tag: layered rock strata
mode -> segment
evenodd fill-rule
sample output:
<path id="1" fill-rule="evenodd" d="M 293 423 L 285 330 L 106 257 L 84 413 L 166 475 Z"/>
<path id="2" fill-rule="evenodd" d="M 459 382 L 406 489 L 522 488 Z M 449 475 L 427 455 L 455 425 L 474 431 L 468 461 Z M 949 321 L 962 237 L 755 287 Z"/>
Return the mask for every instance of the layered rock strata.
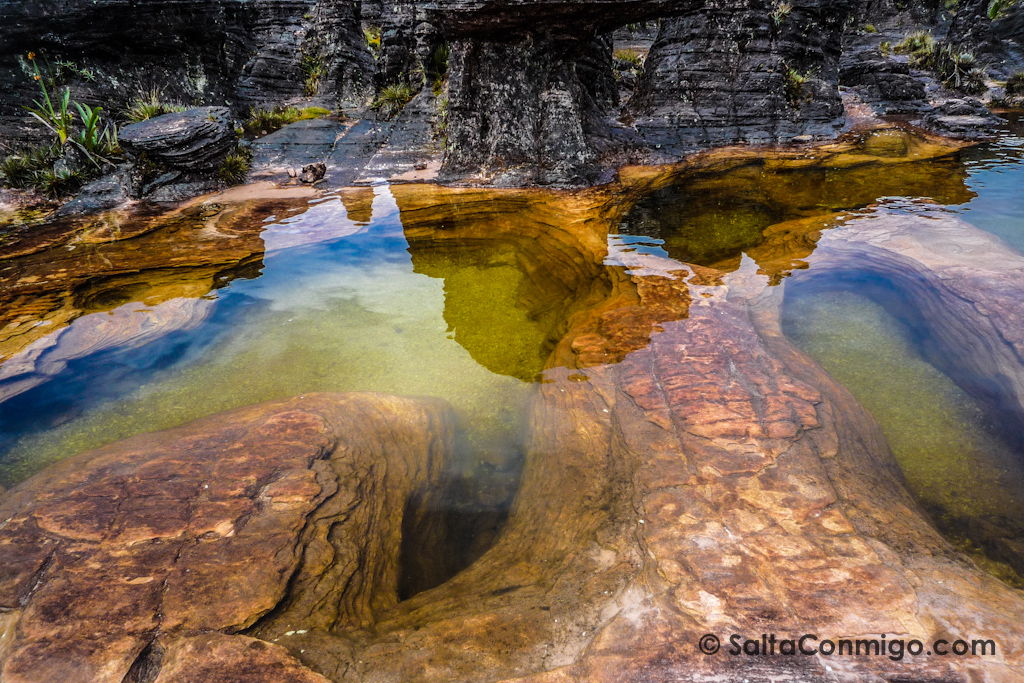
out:
<path id="1" fill-rule="evenodd" d="M 645 68 L 629 108 L 635 126 L 648 147 L 654 147 L 670 159 L 697 148 L 741 142 L 769 143 L 787 141 L 795 137 L 832 138 L 843 123 L 843 109 L 837 88 L 839 55 L 843 24 L 851 6 L 844 1 L 772 3 L 756 0 L 727 6 L 708 5 L 693 7 L 683 16 L 662 22 L 661 30 L 647 58 Z"/>
<path id="2" fill-rule="evenodd" d="M 21 485 L 3 500 L 0 552 L 5 559 L 0 591 L 5 635 L 2 670 L 5 681 L 105 681 L 156 680 L 271 680 L 326 680 L 300 666 L 282 647 L 249 638 L 215 635 L 236 632 L 285 605 L 294 611 L 321 604 L 322 627 L 363 625 L 396 603 L 403 519 L 416 516 L 421 489 L 435 490 L 452 442 L 451 420 L 439 401 L 403 399 L 372 394 L 315 395 L 243 409 L 179 429 L 137 438 L 74 458 Z"/>
<path id="3" fill-rule="evenodd" d="M 26 56 L 33 51 L 55 85 L 69 84 L 76 100 L 102 105 L 110 113 L 130 100 L 156 90 L 167 101 L 188 104 L 235 104 L 240 111 L 252 104 L 274 103 L 311 94 L 348 107 L 360 104 L 370 93 L 374 67 L 359 24 L 359 3 L 346 0 L 258 0 L 240 3 L 228 0 L 136 3 L 125 0 L 48 0 L 44 2 L 16 0 L 0 5 L 0 32 L 3 38 L 0 69 L 0 141 L 9 142 L 31 138 L 36 128 L 21 108 L 39 95 Z"/>

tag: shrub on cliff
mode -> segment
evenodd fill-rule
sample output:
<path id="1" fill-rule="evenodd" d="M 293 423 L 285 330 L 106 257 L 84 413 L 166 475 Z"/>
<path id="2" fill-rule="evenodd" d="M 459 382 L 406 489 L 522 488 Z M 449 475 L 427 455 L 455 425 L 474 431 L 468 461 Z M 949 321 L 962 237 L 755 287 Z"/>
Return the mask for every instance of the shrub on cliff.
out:
<path id="1" fill-rule="evenodd" d="M 934 66 L 934 59 L 937 48 L 937 44 L 934 38 L 928 31 L 917 31 L 908 35 L 902 40 L 892 47 L 892 51 L 897 54 L 904 54 L 909 57 L 911 65 L 917 68 L 930 69 Z"/>
<path id="2" fill-rule="evenodd" d="M 976 95 L 983 93 L 987 90 L 986 80 L 988 75 L 980 66 L 972 53 L 958 51 L 954 47 L 946 45 L 936 51 L 935 60 L 935 71 L 944 86 L 948 88 L 969 94 Z"/>
<path id="3" fill-rule="evenodd" d="M 918 31 L 907 36 L 891 48 L 894 53 L 908 55 L 912 67 L 932 71 L 946 88 L 969 94 L 981 94 L 987 89 L 986 82 L 987 74 L 978 62 L 973 53 L 962 51 L 951 45 L 938 43 L 930 33 L 923 31 Z"/>

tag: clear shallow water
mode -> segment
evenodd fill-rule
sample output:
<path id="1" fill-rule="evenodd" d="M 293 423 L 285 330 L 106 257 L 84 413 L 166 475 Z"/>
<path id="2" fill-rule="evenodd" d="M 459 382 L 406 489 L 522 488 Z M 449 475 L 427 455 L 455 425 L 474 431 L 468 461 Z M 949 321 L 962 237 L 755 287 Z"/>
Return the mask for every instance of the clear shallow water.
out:
<path id="1" fill-rule="evenodd" d="M 453 476 L 463 489 L 453 494 L 478 525 L 489 526 L 502 515 L 518 477 L 523 414 L 531 383 L 519 378 L 527 372 L 539 372 L 544 354 L 513 297 L 521 274 L 498 253 L 478 255 L 469 266 L 443 256 L 431 258 L 436 269 L 456 280 L 466 306 L 477 296 L 478 322 L 500 337 L 505 349 L 515 350 L 484 367 L 456 340 L 459 311 L 445 313 L 445 279 L 416 272 L 390 191 L 379 187 L 366 224 L 350 221 L 337 200 L 268 224 L 262 237 L 265 244 L 288 243 L 296 225 L 318 225 L 326 212 L 342 237 L 264 254 L 258 270 L 228 281 L 196 300 L 198 321 L 167 331 L 144 343 L 121 343 L 72 360 L 55 378 L 5 401 L 0 410 L 4 484 L 15 482 L 60 458 L 133 435 L 185 423 L 206 415 L 257 402 L 318 391 L 371 391 L 444 397 L 455 407 L 462 427 L 460 461 Z M 172 299 L 148 307 L 132 302 L 93 315 L 114 317 L 127 310 L 134 316 L 174 317 L 160 311 L 184 300 Z M 99 298 L 139 297 L 115 287 Z"/>
<path id="2" fill-rule="evenodd" d="M 999 237 L 1019 251 L 1024 250 L 1024 173 L 1024 118 L 1019 115 L 1012 115 L 1003 135 L 996 141 L 962 151 L 959 156 L 969 171 L 965 184 L 977 195 L 968 202 L 957 209 L 965 220 Z"/>
<path id="3" fill-rule="evenodd" d="M 46 377 L 0 404 L 0 484 L 13 484 L 55 460 L 138 433 L 164 428 L 239 406 L 316 391 L 371 391 L 443 397 L 455 406 L 462 426 L 457 499 L 487 524 L 499 519 L 516 489 L 523 445 L 525 408 L 569 310 L 568 300 L 602 284 L 562 282 L 556 268 L 578 269 L 573 278 L 600 277 L 597 265 L 536 263 L 529 240 L 490 239 L 501 222 L 515 223 L 528 205 L 527 199 L 441 207 L 440 215 L 479 225 L 481 238 L 445 240 L 446 218 L 411 236 L 391 189 L 381 186 L 348 198 L 330 197 L 308 204 L 255 208 L 239 224 L 259 226 L 246 232 L 199 215 L 149 236 L 89 248 L 88 258 L 114 274 L 82 279 L 63 308 L 50 302 L 43 322 L 59 325 L 68 306 L 83 313 L 60 343 L 40 356 Z M 1017 189 L 1024 184 L 1021 138 L 1009 133 L 996 142 L 941 159 L 894 164 L 796 168 L 756 160 L 725 171 L 690 174 L 638 200 L 609 238 L 611 248 L 663 255 L 728 273 L 749 256 L 775 284 L 815 248 L 813 242 L 777 238 L 781 226 L 807 220 L 824 229 L 836 218 L 886 197 L 926 198 L 1024 249 L 1024 201 Z M 994 436 L 984 412 L 947 377 L 923 360 L 903 323 L 870 300 L 841 291 L 811 296 L 794 287 L 785 307 L 787 333 L 852 392 L 878 418 L 915 493 L 956 541 L 990 563 L 994 572 L 1012 578 L 1010 570 L 975 547 L 980 525 L 1024 521 L 1022 456 Z M 882 155 L 908 150 L 901 136 L 884 132 L 871 141 Z M 191 243 L 218 244 L 195 265 L 184 266 Z M 133 333 L 124 318 L 163 321 Z M 187 253 L 165 257 L 161 236 Z M 159 256 L 144 266 L 134 264 L 155 249 Z"/>
<path id="4" fill-rule="evenodd" d="M 822 365 L 828 373 L 850 391 L 879 422 L 911 490 L 948 537 L 1002 578 L 1024 587 L 1024 583 L 1005 560 L 1003 544 L 1024 537 L 1024 455 L 1007 442 L 979 404 L 947 376 L 924 359 L 906 324 L 862 291 L 799 286 L 787 293 L 783 323 L 787 336 Z"/>

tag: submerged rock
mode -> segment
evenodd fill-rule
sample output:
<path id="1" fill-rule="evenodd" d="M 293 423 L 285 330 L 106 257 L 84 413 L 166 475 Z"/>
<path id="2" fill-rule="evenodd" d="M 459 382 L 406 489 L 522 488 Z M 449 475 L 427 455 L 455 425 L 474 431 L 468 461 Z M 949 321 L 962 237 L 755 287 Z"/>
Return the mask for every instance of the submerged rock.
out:
<path id="1" fill-rule="evenodd" d="M 739 262 L 695 264 L 662 255 L 610 248 L 609 237 L 636 196 L 623 188 L 576 194 L 519 193 L 409 185 L 394 190 L 417 270 L 446 279 L 447 307 L 465 308 L 454 263 L 470 263 L 487 239 L 524 256 L 521 296 L 539 322 L 538 344 L 548 354 L 529 416 L 531 428 L 520 490 L 499 539 L 477 561 L 452 578 L 399 602 L 394 588 L 403 543 L 432 544 L 429 501 L 450 443 L 446 411 L 435 403 L 373 395 L 311 396 L 242 410 L 78 456 L 14 488 L 0 511 L 8 523 L 0 532 L 1 599 L 14 636 L 4 662 L 5 680 L 122 676 L 130 665 L 142 680 L 244 679 L 250 672 L 278 671 L 289 680 L 646 680 L 896 678 L 960 681 L 1009 679 L 1024 672 L 1024 650 L 1000 639 L 1024 620 L 1024 597 L 973 566 L 943 539 L 907 491 L 878 426 L 847 392 L 781 335 L 778 313 L 786 291 L 774 274 L 852 269 L 890 280 L 911 297 L 949 359 L 968 357 L 978 392 L 1001 386 L 1003 403 L 1024 408 L 1023 259 L 997 240 L 952 217 L 879 210 L 854 218 L 812 215 L 778 224 Z M 758 639 L 763 632 L 831 638 L 993 638 L 997 654 L 982 657 L 737 657 L 726 653 L 732 632 Z M 505 366 L 509 360 L 468 340 L 463 342 L 473 356 Z M 702 655 L 696 644 L 707 633 L 721 637 L 723 652 Z M 864 153 L 832 157 L 833 169 L 866 163 Z M 642 176 L 635 180 L 646 192 L 671 178 Z M 808 160 L 796 153 L 771 161 L 782 169 Z M 888 138 L 874 145 L 886 164 L 894 147 Z M 493 213 L 497 202 L 517 219 Z M 1004 416 L 1020 422 L 1024 409 Z"/>
<path id="2" fill-rule="evenodd" d="M 8 638 L 0 658 L 4 681 L 121 681 L 134 668 L 160 672 L 158 680 L 228 678 L 232 670 L 247 679 L 260 670 L 291 680 L 324 680 L 305 670 L 277 646 L 240 637 L 179 638 L 196 632 L 236 632 L 270 613 L 295 586 L 287 607 L 321 623 L 362 624 L 396 602 L 403 516 L 416 516 L 416 504 L 407 504 L 419 487 L 436 487 L 452 442 L 451 419 L 441 401 L 405 399 L 374 394 L 319 394 L 242 409 L 181 428 L 139 437 L 70 459 L 13 489 L 0 505 L 5 524 L 0 531 L 0 596 Z"/>

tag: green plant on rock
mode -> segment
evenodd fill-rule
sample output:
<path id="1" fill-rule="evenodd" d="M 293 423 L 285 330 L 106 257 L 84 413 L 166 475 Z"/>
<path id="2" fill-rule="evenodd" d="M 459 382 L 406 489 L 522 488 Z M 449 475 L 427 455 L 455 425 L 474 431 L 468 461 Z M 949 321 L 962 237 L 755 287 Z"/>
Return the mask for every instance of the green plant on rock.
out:
<path id="1" fill-rule="evenodd" d="M 284 107 L 266 108 L 254 107 L 249 110 L 249 115 L 243 126 L 243 133 L 250 136 L 260 136 L 268 134 L 297 121 L 331 116 L 331 111 L 321 107 Z"/>
<path id="2" fill-rule="evenodd" d="M 969 94 L 980 94 L 986 90 L 986 73 L 972 53 L 961 51 L 950 45 L 942 45 L 936 42 L 930 33 L 919 31 L 909 35 L 892 48 L 895 53 L 908 55 L 912 67 L 933 71 L 945 87 Z"/>
<path id="3" fill-rule="evenodd" d="M 223 183 L 230 185 L 237 185 L 245 182 L 252 164 L 252 150 L 246 145 L 237 145 L 234 149 L 226 155 L 218 169 L 217 176 Z"/>
<path id="4" fill-rule="evenodd" d="M 433 133 L 434 137 L 442 151 L 447 150 L 448 146 L 449 108 L 450 101 L 447 95 L 441 95 L 436 100 L 436 115 L 433 125 Z"/>
<path id="5" fill-rule="evenodd" d="M 863 24 L 862 30 L 866 33 L 877 33 L 878 29 L 871 23 Z"/>
<path id="6" fill-rule="evenodd" d="M 97 79 L 98 75 L 95 70 L 81 66 L 77 63 L 69 60 L 58 60 L 55 62 L 56 72 L 55 78 L 61 78 L 64 73 L 69 73 L 74 75 L 87 81 L 93 82 Z"/>
<path id="7" fill-rule="evenodd" d="M 70 137 L 74 116 L 70 106 L 71 89 L 65 86 L 59 96 L 51 97 L 50 88 L 46 85 L 50 79 L 46 78 L 38 63 L 35 52 L 29 52 L 28 58 L 33 70 L 33 78 L 41 91 L 41 99 L 32 101 L 34 106 L 25 108 L 31 116 L 40 122 L 53 133 L 62 148 L 67 143 Z"/>
<path id="8" fill-rule="evenodd" d="M 372 108 L 387 118 L 393 117 L 405 107 L 415 94 L 412 88 L 407 83 L 397 83 L 383 87 L 372 104 Z"/>
<path id="9" fill-rule="evenodd" d="M 84 152 L 93 163 L 99 165 L 103 162 L 109 163 L 109 157 L 120 152 L 116 127 L 104 123 L 101 117 L 102 108 L 75 103 L 82 126 L 73 139 L 77 147 Z"/>
<path id="10" fill-rule="evenodd" d="M 1005 16 L 1009 9 L 1015 5 L 1018 0 L 990 0 L 987 6 L 987 15 L 990 20 L 994 21 Z"/>
<path id="11" fill-rule="evenodd" d="M 5 186 L 22 189 L 28 189 L 34 187 L 39 173 L 45 170 L 51 169 L 59 154 L 54 145 L 45 145 L 28 149 L 8 155 L 0 163 L 0 176 Z"/>
<path id="12" fill-rule="evenodd" d="M 304 76 L 304 92 L 306 96 L 314 96 L 319 93 L 322 79 L 326 73 L 326 67 L 325 58 L 319 54 L 304 54 L 299 65 Z"/>
<path id="13" fill-rule="evenodd" d="M 879 53 L 883 56 L 888 56 L 892 51 L 892 46 L 890 41 L 882 41 L 879 45 Z"/>
<path id="14" fill-rule="evenodd" d="M 936 51 L 934 59 L 934 68 L 936 73 L 944 86 L 953 90 L 975 95 L 985 92 L 987 88 L 986 81 L 987 75 L 984 69 L 980 66 L 972 53 L 959 51 L 952 46 L 946 45 Z"/>
<path id="15" fill-rule="evenodd" d="M 613 52 L 613 59 L 617 61 L 637 69 L 642 68 L 644 61 L 644 57 L 639 51 L 632 49 L 618 49 Z"/>
<path id="16" fill-rule="evenodd" d="M 39 171 L 34 175 L 32 186 L 44 194 L 54 199 L 69 196 L 82 187 L 87 177 L 82 171 L 65 168 L 48 168 Z"/>
<path id="17" fill-rule="evenodd" d="M 450 56 L 450 46 L 447 42 L 439 44 L 432 52 L 425 68 L 426 74 L 437 80 L 444 80 L 447 75 Z"/>
<path id="18" fill-rule="evenodd" d="M 772 10 L 769 15 L 773 25 L 777 28 L 781 26 L 785 19 L 789 16 L 793 9 L 793 5 L 789 2 L 781 1 L 775 3 Z"/>
<path id="19" fill-rule="evenodd" d="M 891 49 L 894 53 L 908 55 L 911 65 L 917 68 L 930 69 L 934 67 L 937 44 L 934 38 L 928 31 L 918 31 L 908 35 Z"/>
<path id="20" fill-rule="evenodd" d="M 363 29 L 364 37 L 368 48 L 375 60 L 379 57 L 381 46 L 381 39 L 382 35 L 381 28 L 376 26 L 368 26 Z"/>
<path id="21" fill-rule="evenodd" d="M 125 120 L 129 123 L 139 122 L 165 114 L 183 111 L 187 108 L 182 104 L 164 102 L 162 92 L 158 89 L 153 89 L 145 94 L 137 97 L 130 102 L 124 116 Z"/>
<path id="22" fill-rule="evenodd" d="M 792 67 L 787 67 L 783 74 L 786 99 L 792 107 L 798 107 L 804 101 L 809 98 L 809 93 L 806 92 L 806 85 L 811 76 L 811 73 L 803 73 Z"/>
<path id="23" fill-rule="evenodd" d="M 102 108 L 71 101 L 70 87 L 65 86 L 58 97 L 52 96 L 47 81 L 38 64 L 35 53 L 29 52 L 28 59 L 33 66 L 33 78 L 40 88 L 41 98 L 33 101 L 33 106 L 26 108 L 30 115 L 44 125 L 53 135 L 58 154 L 62 154 L 69 145 L 78 150 L 98 169 L 111 162 L 108 156 L 118 153 L 116 126 L 104 123 L 101 116 Z M 75 114 L 72 110 L 72 104 L 77 113 L 81 128 L 75 129 Z M 68 179 L 57 178 L 53 184 L 68 185 Z"/>

